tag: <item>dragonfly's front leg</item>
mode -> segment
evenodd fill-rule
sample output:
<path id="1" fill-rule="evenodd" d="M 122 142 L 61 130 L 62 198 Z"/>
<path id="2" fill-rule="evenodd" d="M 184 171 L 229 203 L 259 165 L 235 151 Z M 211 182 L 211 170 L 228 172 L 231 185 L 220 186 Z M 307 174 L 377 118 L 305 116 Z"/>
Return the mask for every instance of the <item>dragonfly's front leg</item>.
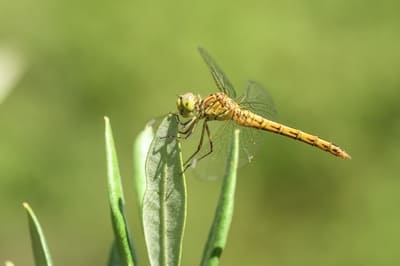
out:
<path id="1" fill-rule="evenodd" d="M 178 114 L 172 113 L 172 115 L 174 115 L 177 120 L 180 129 L 178 129 L 178 135 L 161 137 L 162 139 L 167 138 L 171 138 L 186 139 L 193 133 L 196 123 L 197 125 L 198 119 L 197 117 L 191 117 L 193 118 L 186 120 L 188 121 L 182 121 L 181 122 L 180 117 Z M 181 133 L 184 136 L 180 136 Z"/>
<path id="2" fill-rule="evenodd" d="M 193 118 L 188 120 L 184 122 L 179 122 L 182 127 L 178 132 L 180 134 L 184 136 L 179 136 L 179 138 L 186 139 L 192 134 L 198 121 L 198 119 L 197 117 L 193 117 Z"/>

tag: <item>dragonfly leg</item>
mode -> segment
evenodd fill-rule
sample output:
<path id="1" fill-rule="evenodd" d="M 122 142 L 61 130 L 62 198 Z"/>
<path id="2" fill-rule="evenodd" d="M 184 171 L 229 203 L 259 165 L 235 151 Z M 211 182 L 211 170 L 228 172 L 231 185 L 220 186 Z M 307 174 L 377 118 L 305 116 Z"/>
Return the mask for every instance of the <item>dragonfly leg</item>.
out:
<path id="1" fill-rule="evenodd" d="M 193 122 L 194 118 L 195 119 L 197 118 L 195 117 L 192 118 L 187 120 L 188 121 L 183 121 L 183 122 L 178 119 L 179 124 L 183 127 L 185 127 L 192 122 Z"/>
<path id="2" fill-rule="evenodd" d="M 200 151 L 202 147 L 204 140 L 204 132 L 206 131 L 209 139 L 210 147 L 210 152 L 209 152 L 201 157 L 199 160 L 210 154 L 212 151 L 212 145 L 213 147 L 210 137 L 210 131 L 207 122 L 207 120 L 205 120 L 202 128 L 201 135 L 200 139 L 199 144 L 196 151 L 185 161 L 184 166 L 184 172 L 190 166 L 193 159 Z"/>
<path id="3" fill-rule="evenodd" d="M 193 118 L 186 121 L 182 122 L 178 119 L 179 125 L 182 127 L 178 131 L 179 134 L 176 136 L 167 136 L 161 138 L 171 138 L 186 139 L 192 134 L 196 124 L 197 124 L 198 120 L 197 117 L 193 117 Z M 180 136 L 180 134 L 182 135 L 184 136 Z"/>
<path id="4" fill-rule="evenodd" d="M 183 126 L 182 130 L 179 130 L 178 133 L 184 135 L 177 138 L 186 139 L 193 133 L 194 129 L 197 124 L 198 120 L 196 117 L 195 117 L 190 120 L 186 121 L 180 125 L 184 125 Z"/>
<path id="5" fill-rule="evenodd" d="M 211 136 L 209 128 L 207 123 L 205 123 L 206 132 L 208 137 L 210 148 L 209 152 L 208 152 L 199 158 L 198 161 L 199 161 L 209 155 L 213 152 L 213 143 L 211 139 Z"/>

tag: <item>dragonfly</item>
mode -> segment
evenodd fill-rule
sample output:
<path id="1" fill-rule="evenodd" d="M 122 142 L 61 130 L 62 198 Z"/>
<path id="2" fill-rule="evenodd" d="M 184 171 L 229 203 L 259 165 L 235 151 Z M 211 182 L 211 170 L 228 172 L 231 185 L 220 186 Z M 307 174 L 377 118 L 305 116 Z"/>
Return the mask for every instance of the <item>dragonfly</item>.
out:
<path id="1" fill-rule="evenodd" d="M 256 130 L 266 131 L 285 136 L 318 148 L 342 159 L 351 159 L 350 155 L 337 145 L 331 142 L 316 136 L 271 120 L 264 116 L 266 103 L 258 102 L 257 96 L 248 97 L 249 90 L 241 97 L 237 98 L 237 94 L 232 84 L 218 65 L 204 48 L 199 47 L 198 49 L 207 66 L 219 91 L 211 94 L 203 98 L 200 95 L 189 92 L 179 95 L 176 103 L 178 111 L 180 117 L 187 120 L 178 119 L 180 127 L 179 131 L 181 139 L 186 139 L 190 137 L 198 124 L 202 121 L 202 126 L 199 143 L 195 152 L 184 162 L 184 171 L 195 162 L 197 162 L 211 154 L 214 149 L 214 143 L 212 139 L 209 123 L 212 121 L 230 121 L 239 126 Z M 206 136 L 208 139 L 209 147 L 208 152 L 203 153 L 199 158 L 195 158 L 201 150 Z M 254 88 L 257 90 L 264 90 L 257 82 L 252 82 L 250 88 Z M 262 110 L 258 113 L 257 114 L 257 110 Z"/>

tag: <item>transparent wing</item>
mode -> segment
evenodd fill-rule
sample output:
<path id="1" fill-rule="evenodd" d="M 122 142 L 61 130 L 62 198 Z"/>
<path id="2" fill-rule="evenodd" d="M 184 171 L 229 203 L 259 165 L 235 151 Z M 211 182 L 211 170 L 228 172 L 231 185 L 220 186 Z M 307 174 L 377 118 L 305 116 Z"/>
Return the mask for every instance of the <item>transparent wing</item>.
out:
<path id="1" fill-rule="evenodd" d="M 199 47 L 198 49 L 200 53 L 208 67 L 210 71 L 217 86 L 221 92 L 223 92 L 232 98 L 236 98 L 236 92 L 233 86 L 219 66 L 218 66 L 212 58 L 204 48 Z"/>
<path id="2" fill-rule="evenodd" d="M 265 118 L 273 120 L 277 118 L 277 113 L 274 102 L 271 95 L 268 92 L 261 84 L 255 81 L 248 81 L 246 89 L 243 95 L 238 100 L 241 107 L 242 108 L 249 110 Z M 265 131 L 252 128 L 240 127 L 241 132 L 240 135 L 240 165 L 246 164 L 257 158 L 257 151 L 264 145 L 260 145 L 266 140 L 266 133 Z"/>
<path id="3" fill-rule="evenodd" d="M 242 127 L 231 121 L 209 121 L 211 140 L 213 144 L 213 152 L 209 155 L 200 161 L 196 161 L 193 165 L 194 169 L 188 170 L 201 178 L 210 179 L 222 178 L 225 168 L 227 155 L 230 142 L 233 135 L 233 130 L 238 127 L 240 128 L 240 143 L 239 166 L 242 166 L 257 158 L 256 154 L 258 149 L 262 147 L 261 143 L 266 139 L 266 132 L 258 129 Z M 238 102 L 242 108 L 249 110 L 268 119 L 274 119 L 277 115 L 276 109 L 271 95 L 267 92 L 261 84 L 255 81 L 249 81 L 243 95 L 238 98 Z M 233 88 L 222 72 L 215 64 L 206 52 L 200 48 L 200 52 L 205 60 L 211 71 L 218 87 L 222 86 L 222 91 L 226 93 L 224 88 Z M 210 151 L 208 138 L 205 138 L 203 145 L 199 153 L 196 157 L 199 158 Z M 197 146 L 199 142 L 198 134 L 191 139 L 195 141 L 190 149 L 191 153 Z M 231 92 L 226 94 L 233 98 Z M 201 131 L 198 127 L 196 131 Z M 186 156 L 190 155 L 190 152 L 186 154 Z"/>
<path id="4" fill-rule="evenodd" d="M 214 151 L 207 157 L 203 159 L 207 162 L 199 162 L 197 166 L 201 169 L 208 169 L 204 171 L 208 173 L 208 177 L 221 176 L 224 170 L 230 141 L 233 134 L 233 130 L 238 127 L 240 128 L 240 141 L 239 166 L 245 165 L 257 157 L 257 151 L 263 146 L 259 144 L 262 144 L 266 138 L 266 132 L 258 129 L 243 127 L 238 125 L 232 121 L 211 121 L 210 124 L 211 137 L 214 147 Z M 275 106 L 272 97 L 264 87 L 259 83 L 255 81 L 249 81 L 244 93 L 239 99 L 240 106 L 266 118 L 271 119 L 276 118 L 277 114 Z M 209 150 L 207 145 L 205 150 L 200 154 L 203 154 Z"/>
<path id="5" fill-rule="evenodd" d="M 213 152 L 209 155 L 203 159 L 199 161 L 196 160 L 200 158 L 210 150 L 209 147 L 208 139 L 206 139 L 200 152 L 196 157 L 195 162 L 192 166 L 188 171 L 192 173 L 197 177 L 201 179 L 209 180 L 222 179 L 226 166 L 226 162 L 228 154 L 229 145 L 232 138 L 233 131 L 236 127 L 232 121 L 211 121 L 207 123 L 209 124 L 210 130 L 211 140 L 213 144 Z M 197 138 L 197 144 L 199 139 Z"/>
<path id="6" fill-rule="evenodd" d="M 260 147 L 261 136 L 266 133 L 255 129 L 251 129 L 238 126 L 232 121 L 226 121 L 222 122 L 218 121 L 211 121 L 210 123 L 211 139 L 213 143 L 213 152 L 202 160 L 196 161 L 188 171 L 201 179 L 209 180 L 222 179 L 226 166 L 230 144 L 231 143 L 234 130 L 239 127 L 240 131 L 240 135 L 239 164 L 239 168 L 251 162 L 255 156 L 256 152 Z M 199 158 L 209 151 L 209 147 L 208 143 L 204 143 L 202 148 L 197 158 Z M 197 144 L 199 138 L 196 138 Z"/>
<path id="7" fill-rule="evenodd" d="M 271 96 L 265 88 L 261 84 L 256 81 L 249 80 L 246 89 L 243 95 L 239 99 L 238 101 L 241 107 L 269 119 L 276 119 L 277 113 L 274 102 Z"/>

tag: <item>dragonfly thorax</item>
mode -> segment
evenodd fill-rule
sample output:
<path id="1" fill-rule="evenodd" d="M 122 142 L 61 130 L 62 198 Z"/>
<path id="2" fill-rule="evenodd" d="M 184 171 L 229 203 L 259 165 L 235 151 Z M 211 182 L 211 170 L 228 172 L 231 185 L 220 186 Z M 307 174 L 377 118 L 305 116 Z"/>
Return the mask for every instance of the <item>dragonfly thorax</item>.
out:
<path id="1" fill-rule="evenodd" d="M 186 94 L 179 95 L 177 100 L 176 103 L 178 111 L 181 116 L 186 118 L 195 116 L 197 114 L 198 110 L 198 106 L 201 99 L 200 95 L 196 95 L 192 93 L 184 93 Z"/>

